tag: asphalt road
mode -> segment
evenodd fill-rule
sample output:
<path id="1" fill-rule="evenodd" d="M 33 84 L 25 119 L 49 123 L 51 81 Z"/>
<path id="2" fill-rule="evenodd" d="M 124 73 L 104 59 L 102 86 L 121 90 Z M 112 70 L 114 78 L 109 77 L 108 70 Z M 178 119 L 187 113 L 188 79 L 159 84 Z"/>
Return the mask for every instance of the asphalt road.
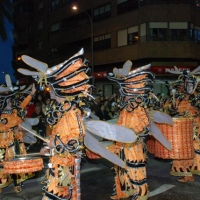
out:
<path id="1" fill-rule="evenodd" d="M 170 166 L 170 160 L 155 159 L 152 155 L 149 155 L 149 161 L 147 165 L 147 172 L 150 194 L 149 200 L 200 200 L 200 177 L 195 176 L 195 182 L 185 183 L 181 183 L 177 181 L 177 177 L 174 177 L 169 174 Z M 82 164 L 81 171 L 81 182 L 82 200 L 109 200 L 110 195 L 112 192 L 112 188 L 114 177 L 112 170 L 111 171 L 112 164 L 107 161 L 103 159 L 94 160 L 90 160 L 84 159 Z M 2 194 L 0 194 L 0 200 L 42 200 L 42 189 L 43 185 L 39 182 L 41 181 L 45 170 L 41 170 L 43 171 L 38 172 L 36 177 L 25 182 L 24 181 L 23 191 L 17 195 L 13 190 L 13 184 L 12 184 L 6 188 L 4 188 Z M 131 198 L 126 199 L 131 200 Z"/>

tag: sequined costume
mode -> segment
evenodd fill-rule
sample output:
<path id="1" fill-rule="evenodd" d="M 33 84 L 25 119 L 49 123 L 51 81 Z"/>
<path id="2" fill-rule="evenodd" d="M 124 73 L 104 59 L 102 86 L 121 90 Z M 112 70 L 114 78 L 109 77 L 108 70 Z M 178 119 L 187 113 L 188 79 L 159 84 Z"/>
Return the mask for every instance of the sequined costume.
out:
<path id="1" fill-rule="evenodd" d="M 50 93 L 52 101 L 49 108 L 46 113 L 47 121 L 50 125 L 52 129 L 52 133 L 49 140 L 54 143 L 52 148 L 53 152 L 50 158 L 49 168 L 47 171 L 47 180 L 43 188 L 44 192 L 43 200 L 71 200 L 69 199 L 76 200 L 81 198 L 80 185 L 80 163 L 82 154 L 83 138 L 85 133 L 82 116 L 83 111 L 80 109 L 85 106 L 83 99 L 88 94 L 87 92 L 91 85 L 87 84 L 89 81 L 89 77 L 85 74 L 88 70 L 88 61 L 83 57 L 83 48 L 82 50 L 63 63 L 48 69 L 44 64 L 44 68 L 40 70 L 44 73 L 34 72 L 36 76 L 35 79 L 40 82 L 43 81 L 50 87 Z M 28 64 L 32 66 L 32 58 L 25 56 L 21 58 Z"/>
<path id="2" fill-rule="evenodd" d="M 125 198 L 132 197 L 132 200 L 147 199 L 148 197 L 148 187 L 146 173 L 146 159 L 145 146 L 143 141 L 143 137 L 148 135 L 150 122 L 148 116 L 148 110 L 147 108 L 150 101 L 150 93 L 152 89 L 151 83 L 154 77 L 154 75 L 150 72 L 145 71 L 145 69 L 149 69 L 150 65 L 145 66 L 132 71 L 130 71 L 132 64 L 129 60 L 124 65 L 123 69 L 114 69 L 112 73 L 108 73 L 108 79 L 117 82 L 120 86 L 121 99 L 120 104 L 120 109 L 121 109 L 119 117 L 117 124 L 119 124 L 130 128 L 137 134 L 138 138 L 136 142 L 128 144 L 116 143 L 117 155 L 124 161 L 126 165 L 125 169 L 115 166 L 115 182 L 111 199 L 121 199 Z"/>

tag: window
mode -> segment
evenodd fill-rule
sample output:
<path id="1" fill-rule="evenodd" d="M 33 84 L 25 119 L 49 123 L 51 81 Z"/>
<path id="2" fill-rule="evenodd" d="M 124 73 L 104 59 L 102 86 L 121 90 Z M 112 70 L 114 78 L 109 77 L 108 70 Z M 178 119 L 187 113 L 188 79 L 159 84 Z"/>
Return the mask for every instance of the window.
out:
<path id="1" fill-rule="evenodd" d="M 57 9 L 59 6 L 59 0 L 52 0 L 51 3 L 51 9 L 52 11 Z"/>
<path id="2" fill-rule="evenodd" d="M 110 34 L 104 34 L 106 35 L 102 35 L 100 36 L 94 37 L 94 49 L 107 49 L 111 47 L 111 43 Z"/>
<path id="3" fill-rule="evenodd" d="M 131 27 L 127 29 L 125 29 L 118 31 L 118 46 L 124 46 L 128 44 L 132 44 L 138 42 L 139 39 L 138 34 L 138 26 L 133 26 L 135 27 Z"/>
<path id="4" fill-rule="evenodd" d="M 57 24 L 53 24 L 51 27 L 51 32 L 55 32 L 59 30 L 60 28 L 60 23 L 55 23 Z"/>
<path id="5" fill-rule="evenodd" d="M 172 41 L 181 41 L 188 40 L 188 23 L 186 22 L 170 22 L 169 25 L 170 32 L 170 36 Z"/>
<path id="6" fill-rule="evenodd" d="M 134 26 L 136 27 L 132 27 L 128 28 L 128 44 L 132 44 L 138 42 L 139 39 L 138 34 L 138 26 Z"/>
<path id="7" fill-rule="evenodd" d="M 200 40 L 200 27 L 196 26 L 195 27 L 194 33 L 195 41 L 195 42 L 199 42 Z"/>
<path id="8" fill-rule="evenodd" d="M 166 41 L 167 39 L 168 27 L 168 23 L 166 22 L 150 22 L 149 25 L 149 29 L 150 35 L 149 40 L 152 41 Z"/>
<path id="9" fill-rule="evenodd" d="M 194 24 L 191 23 L 190 26 L 190 40 L 193 41 L 194 41 L 194 34 L 195 36 L 194 29 L 195 31 L 194 27 Z"/>
<path id="10" fill-rule="evenodd" d="M 38 24 L 38 29 L 42 29 L 43 27 L 43 21 L 40 21 Z"/>
<path id="11" fill-rule="evenodd" d="M 23 3 L 19 5 L 18 10 L 19 13 L 33 12 L 33 2 L 29 1 L 27 1 L 23 2 Z"/>
<path id="12" fill-rule="evenodd" d="M 40 1 L 39 4 L 38 8 L 40 9 L 43 8 L 43 1 Z"/>
<path id="13" fill-rule="evenodd" d="M 111 9 L 110 4 L 109 4 L 102 6 L 94 9 L 94 20 L 101 19 L 107 17 L 109 17 L 111 13 Z"/>

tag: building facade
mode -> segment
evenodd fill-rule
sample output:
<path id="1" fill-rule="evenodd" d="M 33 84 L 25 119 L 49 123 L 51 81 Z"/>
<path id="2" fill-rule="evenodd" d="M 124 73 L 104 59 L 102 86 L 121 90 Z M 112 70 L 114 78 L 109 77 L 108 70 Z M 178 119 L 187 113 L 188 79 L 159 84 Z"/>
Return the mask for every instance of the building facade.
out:
<path id="1" fill-rule="evenodd" d="M 14 57 L 13 64 L 14 70 L 24 65 L 18 58 L 23 54 L 29 55 L 52 66 L 62 62 L 84 47 L 85 55 L 90 62 L 91 74 L 94 78 L 91 82 L 95 85 L 96 90 L 103 89 L 104 95 L 108 96 L 113 93 L 117 93 L 118 89 L 106 79 L 106 73 L 115 67 L 121 68 L 126 60 L 131 60 L 133 63 L 133 68 L 150 63 L 152 65 L 151 70 L 155 72 L 157 79 L 164 80 L 170 80 L 176 78 L 166 72 L 166 68 L 172 68 L 175 66 L 181 70 L 187 68 L 193 69 L 197 67 L 200 63 L 200 0 L 100 0 L 17 0 L 13 0 L 14 8 L 15 44 L 13 48 Z M 155 84 L 156 92 L 163 92 L 165 87 L 163 84 Z M 17 78 L 21 75 L 16 73 Z M 76 10 L 71 9 L 76 6 Z"/>

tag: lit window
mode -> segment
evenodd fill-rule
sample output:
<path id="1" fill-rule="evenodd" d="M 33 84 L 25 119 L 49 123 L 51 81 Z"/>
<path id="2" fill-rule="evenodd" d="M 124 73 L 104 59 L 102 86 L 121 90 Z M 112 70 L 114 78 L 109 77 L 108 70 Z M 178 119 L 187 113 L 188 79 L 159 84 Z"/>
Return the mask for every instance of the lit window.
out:
<path id="1" fill-rule="evenodd" d="M 138 34 L 138 26 L 134 26 L 136 27 L 132 27 L 128 28 L 128 44 L 132 44 L 138 42 L 139 39 Z"/>

